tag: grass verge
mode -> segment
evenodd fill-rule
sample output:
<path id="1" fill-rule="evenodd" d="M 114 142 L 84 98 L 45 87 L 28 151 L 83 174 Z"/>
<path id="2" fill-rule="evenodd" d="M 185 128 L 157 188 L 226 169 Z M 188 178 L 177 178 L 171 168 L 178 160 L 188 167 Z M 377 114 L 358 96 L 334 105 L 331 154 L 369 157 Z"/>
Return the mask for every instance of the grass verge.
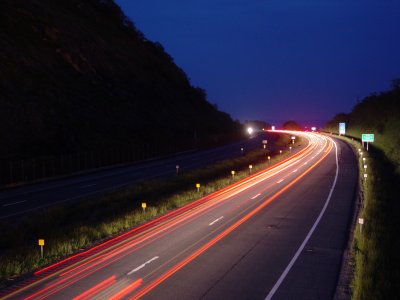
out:
<path id="1" fill-rule="evenodd" d="M 169 211 L 179 207 L 249 176 L 249 164 L 253 164 L 252 173 L 259 171 L 287 157 L 289 153 L 285 151 L 281 154 L 260 149 L 249 153 L 244 156 L 234 159 L 219 162 L 214 165 L 181 174 L 167 180 L 158 180 L 146 182 L 111 192 L 101 196 L 92 197 L 78 203 L 58 206 L 36 214 L 16 226 L 8 223 L 0 224 L 0 281 L 4 285 L 8 279 L 28 273 L 82 249 L 87 248 L 99 242 L 137 226 Z M 45 239 L 45 256 L 41 260 L 40 251 L 36 241 L 40 238 Z M 290 141 L 290 137 L 285 136 L 278 139 L 278 144 L 287 145 Z M 303 145 L 303 140 L 299 138 L 294 147 Z M 146 202 L 147 207 L 144 212 L 141 207 L 141 202 Z M 199 191 L 195 188 L 195 183 L 202 183 Z M 235 170 L 235 177 L 231 177 L 231 170 Z M 270 161 L 267 160 L 267 155 L 271 157 Z"/>
<path id="2" fill-rule="evenodd" d="M 399 299 L 400 265 L 399 253 L 400 247 L 400 241 L 397 236 L 400 228 L 400 220 L 397 215 L 400 211 L 400 204 L 397 190 L 400 183 L 400 178 L 395 166 L 385 155 L 383 151 L 371 145 L 368 152 L 362 148 L 361 143 L 352 138 L 342 137 L 347 143 L 353 146 L 357 155 L 360 175 L 359 182 L 360 189 L 361 205 L 358 218 L 362 218 L 364 222 L 363 226 L 357 222 L 352 243 L 352 259 L 354 266 L 354 276 L 351 283 L 352 299 Z M 362 157 L 359 153 L 358 149 L 362 149 Z M 363 174 L 367 174 L 366 179 Z"/>

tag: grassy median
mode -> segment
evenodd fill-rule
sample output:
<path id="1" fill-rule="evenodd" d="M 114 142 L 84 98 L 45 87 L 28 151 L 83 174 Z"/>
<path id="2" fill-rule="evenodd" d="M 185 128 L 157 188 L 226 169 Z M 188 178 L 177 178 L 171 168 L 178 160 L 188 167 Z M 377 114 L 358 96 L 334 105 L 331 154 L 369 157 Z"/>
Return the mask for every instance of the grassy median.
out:
<path id="1" fill-rule="evenodd" d="M 163 214 L 222 188 L 249 175 L 249 164 L 253 164 L 252 173 L 256 172 L 285 158 L 289 154 L 286 150 L 282 154 L 261 149 L 249 153 L 244 156 L 234 159 L 219 162 L 211 166 L 180 174 L 167 180 L 156 180 L 146 182 L 105 194 L 101 196 L 92 197 L 78 203 L 58 206 L 36 214 L 16 226 L 4 223 L 0 225 L 1 238 L 0 243 L 1 256 L 0 261 L 0 280 L 4 282 L 8 279 L 27 273 L 75 252 L 123 232 Z M 38 238 L 45 238 L 45 255 L 42 260 L 37 242 Z M 280 137 L 278 144 L 287 145 L 290 141 L 289 137 Z M 141 207 L 141 202 L 146 202 L 147 207 L 144 213 Z M 198 192 L 195 186 L 196 182 L 202 184 Z M 295 146 L 301 146 L 303 142 L 300 138 Z M 231 170 L 235 170 L 235 177 L 231 177 Z M 272 158 L 268 163 L 267 155 Z"/>

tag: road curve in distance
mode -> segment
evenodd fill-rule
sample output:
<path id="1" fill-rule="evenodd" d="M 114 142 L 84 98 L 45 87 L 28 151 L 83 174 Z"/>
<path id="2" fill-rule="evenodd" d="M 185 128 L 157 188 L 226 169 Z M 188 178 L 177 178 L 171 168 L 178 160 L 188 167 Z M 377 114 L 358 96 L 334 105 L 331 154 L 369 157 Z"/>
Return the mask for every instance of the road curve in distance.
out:
<path id="1" fill-rule="evenodd" d="M 354 156 L 346 145 L 321 134 L 295 132 L 309 141 L 306 147 L 278 164 L 272 166 L 219 191 L 169 213 L 109 241 L 38 271 L 30 278 L 17 286 L 8 288 L 0 294 L 5 299 L 228 299 L 331 299 L 334 293 L 351 214 L 357 171 L 353 168 Z"/>

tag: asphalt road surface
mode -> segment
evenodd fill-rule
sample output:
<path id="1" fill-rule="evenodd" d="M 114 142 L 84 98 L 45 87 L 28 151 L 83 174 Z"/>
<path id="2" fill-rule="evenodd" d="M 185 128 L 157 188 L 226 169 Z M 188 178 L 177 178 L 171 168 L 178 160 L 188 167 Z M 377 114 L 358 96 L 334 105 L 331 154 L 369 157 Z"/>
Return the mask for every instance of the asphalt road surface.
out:
<path id="1" fill-rule="evenodd" d="M 16 286 L 3 291 L 1 295 L 7 299 L 216 299 L 332 299 L 336 286 L 343 252 L 347 239 L 358 175 L 354 154 L 346 144 L 318 134 L 303 133 L 310 141 L 308 146 L 284 161 L 222 190 L 163 216 L 93 248 L 38 271 L 28 280 Z"/>
<path id="2" fill-rule="evenodd" d="M 42 208 L 73 201 L 77 201 L 85 197 L 106 192 L 146 180 L 165 178 L 169 176 L 176 176 L 176 165 L 180 166 L 179 171 L 183 172 L 197 168 L 203 167 L 222 160 L 234 158 L 242 155 L 241 147 L 246 152 L 262 147 L 261 140 L 268 139 L 272 145 L 277 136 L 266 133 L 259 133 L 258 135 L 250 139 L 216 148 L 195 152 L 177 155 L 173 157 L 144 162 L 133 165 L 99 171 L 62 179 L 43 182 L 11 189 L 0 190 L 0 220 L 5 219 L 10 219 L 13 221 L 25 214 Z M 271 144 L 268 149 L 272 149 Z"/>

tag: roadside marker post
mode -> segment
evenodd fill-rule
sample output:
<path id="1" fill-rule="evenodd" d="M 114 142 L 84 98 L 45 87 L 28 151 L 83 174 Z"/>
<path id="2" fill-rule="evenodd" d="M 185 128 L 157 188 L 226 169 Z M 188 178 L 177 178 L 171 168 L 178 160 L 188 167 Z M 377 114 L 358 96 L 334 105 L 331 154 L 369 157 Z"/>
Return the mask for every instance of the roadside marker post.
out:
<path id="1" fill-rule="evenodd" d="M 268 158 L 268 162 L 270 165 L 270 161 L 271 157 L 270 156 L 266 157 Z"/>
<path id="2" fill-rule="evenodd" d="M 143 211 L 144 213 L 147 206 L 145 202 L 143 202 L 141 206 L 142 206 Z"/>
<path id="3" fill-rule="evenodd" d="M 196 183 L 197 192 L 199 192 L 200 186 L 201 186 L 200 183 Z"/>
<path id="4" fill-rule="evenodd" d="M 41 253 L 41 257 L 43 260 L 43 249 L 45 244 L 45 240 L 43 239 L 39 239 L 38 242 L 39 247 L 40 245 Z"/>
<path id="5" fill-rule="evenodd" d="M 232 180 L 234 180 L 235 172 L 233 169 L 231 172 L 232 178 Z"/>
<path id="6" fill-rule="evenodd" d="M 252 165 L 249 165 L 249 172 L 250 174 L 253 167 Z"/>
<path id="7" fill-rule="evenodd" d="M 179 167 L 181 166 L 177 165 L 176 166 L 176 174 L 180 173 L 179 172 Z"/>
<path id="8" fill-rule="evenodd" d="M 360 225 L 360 235 L 362 232 L 362 226 L 364 223 L 364 219 L 363 218 L 359 218 L 358 221 Z"/>

